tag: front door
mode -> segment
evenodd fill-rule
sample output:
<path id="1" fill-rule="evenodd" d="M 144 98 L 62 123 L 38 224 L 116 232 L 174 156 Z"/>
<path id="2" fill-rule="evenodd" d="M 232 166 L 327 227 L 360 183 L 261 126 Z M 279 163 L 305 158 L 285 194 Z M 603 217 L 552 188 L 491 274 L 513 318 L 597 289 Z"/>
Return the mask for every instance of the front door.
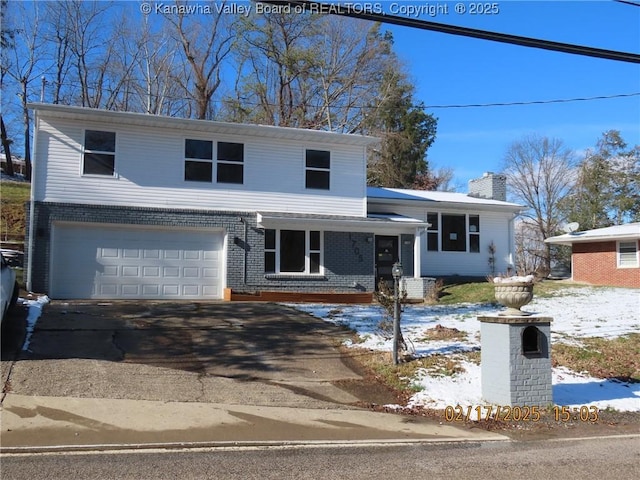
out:
<path id="1" fill-rule="evenodd" d="M 376 290 L 378 287 L 378 283 L 382 280 L 386 281 L 389 286 L 393 286 L 392 266 L 399 260 L 398 249 L 399 244 L 397 236 L 375 236 L 376 282 Z"/>

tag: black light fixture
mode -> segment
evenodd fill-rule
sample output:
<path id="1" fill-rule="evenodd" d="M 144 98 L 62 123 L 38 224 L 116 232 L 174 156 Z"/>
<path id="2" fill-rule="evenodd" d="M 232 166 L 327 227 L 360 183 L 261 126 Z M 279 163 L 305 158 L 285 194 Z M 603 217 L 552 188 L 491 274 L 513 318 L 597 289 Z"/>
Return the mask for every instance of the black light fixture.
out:
<path id="1" fill-rule="evenodd" d="M 392 269 L 392 275 L 393 277 L 396 281 L 400 279 L 403 275 L 403 268 L 401 262 L 397 262 L 393 264 Z"/>

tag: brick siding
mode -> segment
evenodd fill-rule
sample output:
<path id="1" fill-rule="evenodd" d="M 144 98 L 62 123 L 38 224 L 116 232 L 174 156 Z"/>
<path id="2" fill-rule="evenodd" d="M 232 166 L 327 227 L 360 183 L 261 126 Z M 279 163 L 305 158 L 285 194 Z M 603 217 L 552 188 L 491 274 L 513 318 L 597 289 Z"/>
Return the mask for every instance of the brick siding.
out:
<path id="1" fill-rule="evenodd" d="M 375 285 L 373 234 L 324 231 L 324 274 L 312 276 L 288 275 L 264 275 L 264 230 L 257 227 L 256 212 L 230 212 L 88 205 L 36 202 L 34 214 L 34 229 L 35 237 L 32 268 L 32 290 L 48 294 L 50 281 L 51 231 L 53 222 L 58 221 L 104 224 L 135 225 L 223 229 L 227 236 L 226 269 L 226 287 L 241 292 L 278 291 L 313 293 L 350 293 L 373 292 Z"/>
<path id="2" fill-rule="evenodd" d="M 601 285 L 640 288 L 640 268 L 618 268 L 617 263 L 617 245 L 616 241 L 608 241 L 606 242 L 574 243 L 572 251 L 572 256 L 573 280 L 579 282 L 584 282 L 596 285 Z"/>
<path id="3" fill-rule="evenodd" d="M 483 400 L 494 405 L 546 406 L 553 402 L 552 383 L 552 370 L 550 350 L 550 341 L 551 337 L 550 322 L 536 322 L 534 326 L 539 330 L 540 354 L 527 355 L 523 350 L 523 331 L 532 324 L 527 323 L 527 317 L 514 317 L 517 323 L 493 323 L 496 317 L 478 317 L 481 323 L 481 384 Z"/>

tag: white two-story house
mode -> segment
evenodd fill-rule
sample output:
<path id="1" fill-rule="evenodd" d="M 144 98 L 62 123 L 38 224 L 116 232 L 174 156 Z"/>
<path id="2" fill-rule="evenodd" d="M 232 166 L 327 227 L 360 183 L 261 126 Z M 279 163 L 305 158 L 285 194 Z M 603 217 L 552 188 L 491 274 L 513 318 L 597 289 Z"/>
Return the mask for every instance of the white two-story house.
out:
<path id="1" fill-rule="evenodd" d="M 443 273 L 486 274 L 479 266 L 487 258 L 473 262 L 474 268 L 466 272 L 469 259 L 477 254 L 476 234 L 482 249 L 490 238 L 501 245 L 497 267 L 503 270 L 511 263 L 512 217 L 520 208 L 507 202 L 474 198 L 466 205 L 443 203 L 437 226 L 433 225 L 433 212 L 439 212 L 437 203 L 423 198 L 397 198 L 401 193 L 392 190 L 368 199 L 366 183 L 366 151 L 376 138 L 310 130 L 185 119 L 46 104 L 31 104 L 35 114 L 32 191 L 28 215 L 26 287 L 59 299 L 182 299 L 287 298 L 287 294 L 306 295 L 333 295 L 335 299 L 364 301 L 372 296 L 378 277 L 388 277 L 392 263 L 400 259 L 405 265 L 405 274 L 416 279 Z M 456 250 L 458 257 L 442 258 L 447 268 L 436 268 L 436 254 L 449 254 L 449 245 L 444 239 L 450 211 L 464 216 L 466 251 Z M 439 233 L 438 250 L 432 250 L 431 233 Z M 428 201 L 429 208 L 416 205 Z"/>

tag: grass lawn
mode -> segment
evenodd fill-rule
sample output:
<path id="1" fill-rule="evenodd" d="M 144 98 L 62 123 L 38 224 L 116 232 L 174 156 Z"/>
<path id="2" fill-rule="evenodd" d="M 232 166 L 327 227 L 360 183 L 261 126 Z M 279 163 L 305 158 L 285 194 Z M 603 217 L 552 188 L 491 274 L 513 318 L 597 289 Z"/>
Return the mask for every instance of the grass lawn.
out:
<path id="1" fill-rule="evenodd" d="M 1 204 L 0 208 L 1 216 L 0 228 L 2 239 L 6 237 L 11 240 L 23 240 L 25 235 L 26 221 L 25 203 L 29 201 L 31 184 L 24 182 L 16 182 L 3 180 L 0 184 L 0 194 Z"/>
<path id="2" fill-rule="evenodd" d="M 575 372 L 583 372 L 597 378 L 615 378 L 625 381 L 640 382 L 640 334 L 635 333 L 611 339 L 597 338 L 583 338 L 575 345 L 558 342 L 552 343 L 552 358 L 553 366 L 563 366 Z M 419 369 L 426 369 L 430 374 L 450 376 L 459 372 L 461 360 L 479 364 L 481 352 L 458 353 L 454 355 L 435 355 L 409 360 L 396 366 L 392 364 L 389 352 L 377 351 L 369 351 L 360 353 L 360 360 L 391 388 L 409 393 L 413 390 L 410 380 Z M 439 301 L 434 305 L 452 305 L 464 303 L 495 303 L 493 283 L 485 282 L 445 285 L 442 290 Z M 576 287 L 576 284 L 559 281 L 543 281 L 535 285 L 534 292 L 537 297 L 547 297 L 556 292 Z M 464 340 L 464 333 L 449 329 L 437 327 L 426 331 L 427 340 L 441 340 L 447 338 Z"/>
<path id="3" fill-rule="evenodd" d="M 463 303 L 490 303 L 495 302 L 494 291 L 494 284 L 487 282 L 464 283 L 447 285 L 442 288 L 438 304 L 445 305 L 449 305 Z M 537 297 L 545 297 L 556 291 L 575 285 L 569 284 L 563 282 L 547 280 L 534 284 L 534 295 Z"/>

